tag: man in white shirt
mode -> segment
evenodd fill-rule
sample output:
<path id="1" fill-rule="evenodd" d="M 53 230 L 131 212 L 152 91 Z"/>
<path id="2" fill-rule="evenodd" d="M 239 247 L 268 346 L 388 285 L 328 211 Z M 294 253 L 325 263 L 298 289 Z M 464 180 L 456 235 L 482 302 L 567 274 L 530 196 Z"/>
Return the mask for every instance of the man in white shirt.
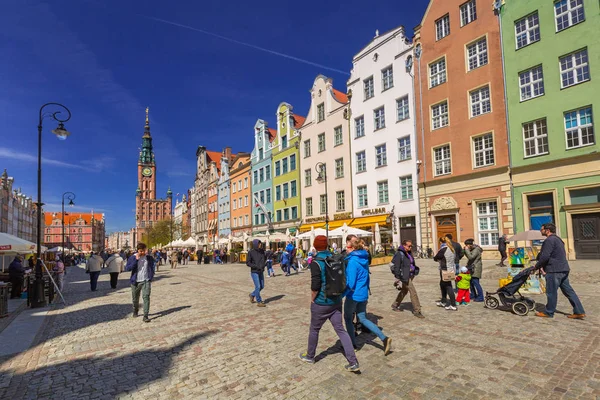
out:
<path id="1" fill-rule="evenodd" d="M 123 258 L 119 255 L 120 254 L 116 252 L 110 256 L 106 261 L 107 269 L 110 275 L 110 284 L 112 289 L 117 289 L 118 277 L 119 273 L 123 271 L 124 262 Z"/>
<path id="2" fill-rule="evenodd" d="M 147 255 L 147 245 L 141 242 L 137 244 L 137 253 L 129 257 L 125 270 L 131 272 L 131 276 L 130 281 L 132 290 L 133 310 L 133 317 L 137 317 L 139 310 L 139 298 L 141 293 L 143 301 L 144 322 L 150 322 L 149 315 L 150 298 L 151 290 L 151 282 L 153 278 L 155 270 L 154 260 L 151 255 Z"/>
<path id="3" fill-rule="evenodd" d="M 101 257 L 93 252 L 92 251 L 90 257 L 86 263 L 86 271 L 90 276 L 90 281 L 91 291 L 97 291 L 97 283 L 104 261 Z"/>

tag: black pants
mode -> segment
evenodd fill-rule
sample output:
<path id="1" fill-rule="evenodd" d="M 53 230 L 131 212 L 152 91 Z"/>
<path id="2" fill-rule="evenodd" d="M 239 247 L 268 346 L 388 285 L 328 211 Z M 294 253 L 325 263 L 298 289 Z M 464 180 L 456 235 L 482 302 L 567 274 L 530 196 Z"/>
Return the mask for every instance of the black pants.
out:
<path id="1" fill-rule="evenodd" d="M 443 281 L 440 275 L 441 302 L 446 302 L 447 297 L 450 301 L 450 305 L 455 306 L 456 306 L 456 304 L 455 295 L 452 287 L 452 283 L 449 281 Z"/>
<path id="2" fill-rule="evenodd" d="M 11 290 L 11 294 L 10 298 L 20 298 L 21 296 L 23 286 L 24 282 L 24 278 L 22 277 L 12 277 L 10 280 L 12 286 Z"/>
<path id="3" fill-rule="evenodd" d="M 116 289 L 117 288 L 118 278 L 119 273 L 117 272 L 111 272 L 110 275 L 110 284 L 112 289 Z"/>
<path id="4" fill-rule="evenodd" d="M 504 249 L 504 251 L 499 251 L 501 256 L 501 259 L 500 264 L 504 264 L 504 262 L 507 258 L 507 253 Z"/>

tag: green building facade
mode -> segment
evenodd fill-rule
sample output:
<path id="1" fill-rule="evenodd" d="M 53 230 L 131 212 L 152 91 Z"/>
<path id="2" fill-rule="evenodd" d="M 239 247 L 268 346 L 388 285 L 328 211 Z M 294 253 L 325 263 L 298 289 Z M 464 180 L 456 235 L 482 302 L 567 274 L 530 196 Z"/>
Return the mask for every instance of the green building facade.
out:
<path id="1" fill-rule="evenodd" d="M 600 30 L 600 3 L 596 0 L 504 0 L 500 14 L 502 35 L 511 159 L 515 227 L 517 232 L 530 229 L 538 229 L 544 222 L 555 222 L 559 235 L 565 240 L 569 259 L 600 259 L 600 156 L 596 126 L 600 113 L 600 42 L 597 37 Z"/>

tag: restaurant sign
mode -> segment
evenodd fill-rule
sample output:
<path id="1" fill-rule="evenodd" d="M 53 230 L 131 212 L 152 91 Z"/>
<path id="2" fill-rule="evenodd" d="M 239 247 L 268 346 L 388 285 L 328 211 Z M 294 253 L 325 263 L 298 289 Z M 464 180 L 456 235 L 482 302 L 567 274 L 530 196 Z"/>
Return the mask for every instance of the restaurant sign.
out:
<path id="1" fill-rule="evenodd" d="M 343 212 L 345 213 L 340 213 L 334 214 L 334 220 L 340 220 L 349 219 L 352 217 L 352 213 L 350 212 Z"/>
<path id="2" fill-rule="evenodd" d="M 320 222 L 325 221 L 325 216 L 320 216 L 318 217 L 306 218 L 305 221 L 305 223 L 310 224 L 308 223 Z"/>
<path id="3" fill-rule="evenodd" d="M 377 208 L 364 210 L 362 210 L 361 214 L 364 216 L 373 215 L 377 215 L 384 214 L 387 212 L 385 207 L 381 207 Z"/>

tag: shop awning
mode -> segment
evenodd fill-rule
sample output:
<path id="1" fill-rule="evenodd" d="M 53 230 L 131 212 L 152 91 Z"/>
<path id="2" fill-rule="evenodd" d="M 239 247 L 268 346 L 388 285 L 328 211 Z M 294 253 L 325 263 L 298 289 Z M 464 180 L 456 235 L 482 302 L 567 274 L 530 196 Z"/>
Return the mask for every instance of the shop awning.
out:
<path id="1" fill-rule="evenodd" d="M 348 225 L 359 228 L 364 227 L 369 227 L 378 223 L 381 225 L 385 225 L 388 217 L 388 213 L 383 215 L 370 216 L 364 217 L 356 218 Z"/>

